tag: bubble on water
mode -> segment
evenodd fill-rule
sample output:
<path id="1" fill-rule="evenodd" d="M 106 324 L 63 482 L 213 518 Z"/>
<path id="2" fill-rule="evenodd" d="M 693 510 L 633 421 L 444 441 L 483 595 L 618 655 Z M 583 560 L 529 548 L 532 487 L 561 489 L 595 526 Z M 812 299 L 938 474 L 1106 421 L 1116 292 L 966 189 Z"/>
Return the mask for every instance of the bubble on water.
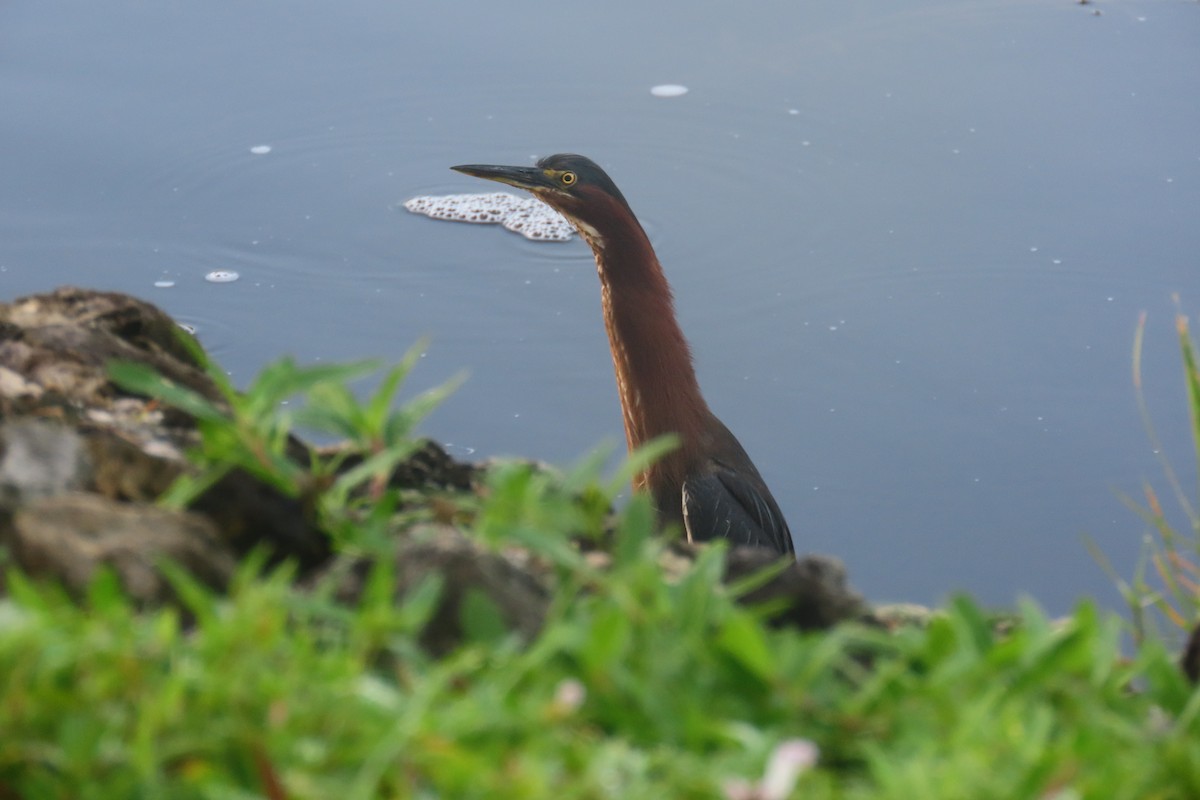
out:
<path id="1" fill-rule="evenodd" d="M 273 148 L 269 145 L 262 144 L 264 145 L 257 145 L 250 148 L 250 153 L 257 155 L 264 155 L 270 153 Z"/>
<path id="2" fill-rule="evenodd" d="M 536 198 L 523 198 L 504 192 L 477 194 L 459 194 L 435 196 L 418 196 L 405 201 L 402 206 L 409 211 L 436 219 L 483 224 L 500 224 L 506 229 L 536 241 L 566 241 L 572 238 L 575 230 L 563 216 Z"/>
<path id="3" fill-rule="evenodd" d="M 240 276 L 236 271 L 228 270 L 214 270 L 205 275 L 205 281 L 216 283 L 230 283 L 238 280 Z"/>
<path id="4" fill-rule="evenodd" d="M 650 91 L 653 96 L 663 98 L 669 98 L 678 97 L 684 95 L 689 91 L 687 87 L 679 84 L 662 84 L 651 87 Z"/>

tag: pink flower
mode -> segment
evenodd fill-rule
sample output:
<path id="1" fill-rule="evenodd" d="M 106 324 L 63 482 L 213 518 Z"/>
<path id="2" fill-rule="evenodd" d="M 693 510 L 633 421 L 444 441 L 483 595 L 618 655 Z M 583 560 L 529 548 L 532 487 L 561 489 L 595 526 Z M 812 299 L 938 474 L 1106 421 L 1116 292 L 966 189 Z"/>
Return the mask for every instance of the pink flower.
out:
<path id="1" fill-rule="evenodd" d="M 563 713 L 570 713 L 578 710 L 586 698 L 586 687 L 579 681 L 575 679 L 563 679 L 555 689 L 554 706 Z"/>
<path id="2" fill-rule="evenodd" d="M 782 742 L 772 751 L 761 781 L 756 783 L 742 779 L 732 779 L 724 783 L 723 788 L 726 800 L 786 800 L 791 793 L 800 775 L 818 762 L 819 750 L 813 742 L 802 739 L 790 739 Z"/>

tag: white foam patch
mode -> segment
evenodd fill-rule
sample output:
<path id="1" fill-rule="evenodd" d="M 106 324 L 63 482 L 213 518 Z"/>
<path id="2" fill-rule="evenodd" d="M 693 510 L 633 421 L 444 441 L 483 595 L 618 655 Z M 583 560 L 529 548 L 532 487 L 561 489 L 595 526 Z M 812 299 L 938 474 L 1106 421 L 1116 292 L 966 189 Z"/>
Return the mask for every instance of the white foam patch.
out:
<path id="1" fill-rule="evenodd" d="M 528 239 L 540 241 L 567 241 L 574 235 L 574 229 L 564 217 L 536 198 L 522 198 L 506 192 L 477 194 L 460 194 L 436 196 L 418 196 L 405 201 L 403 205 L 409 211 L 436 219 L 484 224 L 500 224 L 508 230 L 519 233 Z"/>
<path id="2" fill-rule="evenodd" d="M 649 90 L 654 97 L 667 98 L 679 97 L 684 95 L 689 91 L 687 86 L 675 84 L 664 84 L 654 86 Z"/>

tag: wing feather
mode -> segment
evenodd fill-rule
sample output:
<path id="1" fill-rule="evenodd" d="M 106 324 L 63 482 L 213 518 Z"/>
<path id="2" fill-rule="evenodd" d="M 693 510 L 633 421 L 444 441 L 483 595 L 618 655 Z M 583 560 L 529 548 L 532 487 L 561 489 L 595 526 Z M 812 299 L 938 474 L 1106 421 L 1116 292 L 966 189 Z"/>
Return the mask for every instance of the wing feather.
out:
<path id="1" fill-rule="evenodd" d="M 787 523 L 769 491 L 754 481 L 748 480 L 737 473 L 724 469 L 716 470 L 684 481 L 682 494 L 684 525 L 690 541 L 707 541 L 719 538 L 727 539 L 737 545 L 768 547 L 784 554 L 794 553 L 794 545 Z"/>

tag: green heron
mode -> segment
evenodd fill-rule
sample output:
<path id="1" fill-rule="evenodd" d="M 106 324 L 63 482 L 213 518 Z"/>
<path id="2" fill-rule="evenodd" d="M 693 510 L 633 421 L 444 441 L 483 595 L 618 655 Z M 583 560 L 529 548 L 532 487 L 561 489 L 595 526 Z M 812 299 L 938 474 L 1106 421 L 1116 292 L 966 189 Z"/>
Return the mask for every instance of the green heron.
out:
<path id="1" fill-rule="evenodd" d="M 456 171 L 527 190 L 567 218 L 593 250 L 600 280 L 603 309 L 623 412 L 627 444 L 630 451 L 663 434 L 677 434 L 681 445 L 634 479 L 634 488 L 651 492 L 661 524 L 680 523 L 690 542 L 725 538 L 735 544 L 768 547 L 785 554 L 794 553 L 794 544 L 786 521 L 765 482 L 738 440 L 708 408 L 699 388 L 688 344 L 675 318 L 672 293 L 650 241 L 619 189 L 600 167 L 582 155 L 560 154 L 541 159 L 534 167 L 466 165 L 452 167 Z"/>

